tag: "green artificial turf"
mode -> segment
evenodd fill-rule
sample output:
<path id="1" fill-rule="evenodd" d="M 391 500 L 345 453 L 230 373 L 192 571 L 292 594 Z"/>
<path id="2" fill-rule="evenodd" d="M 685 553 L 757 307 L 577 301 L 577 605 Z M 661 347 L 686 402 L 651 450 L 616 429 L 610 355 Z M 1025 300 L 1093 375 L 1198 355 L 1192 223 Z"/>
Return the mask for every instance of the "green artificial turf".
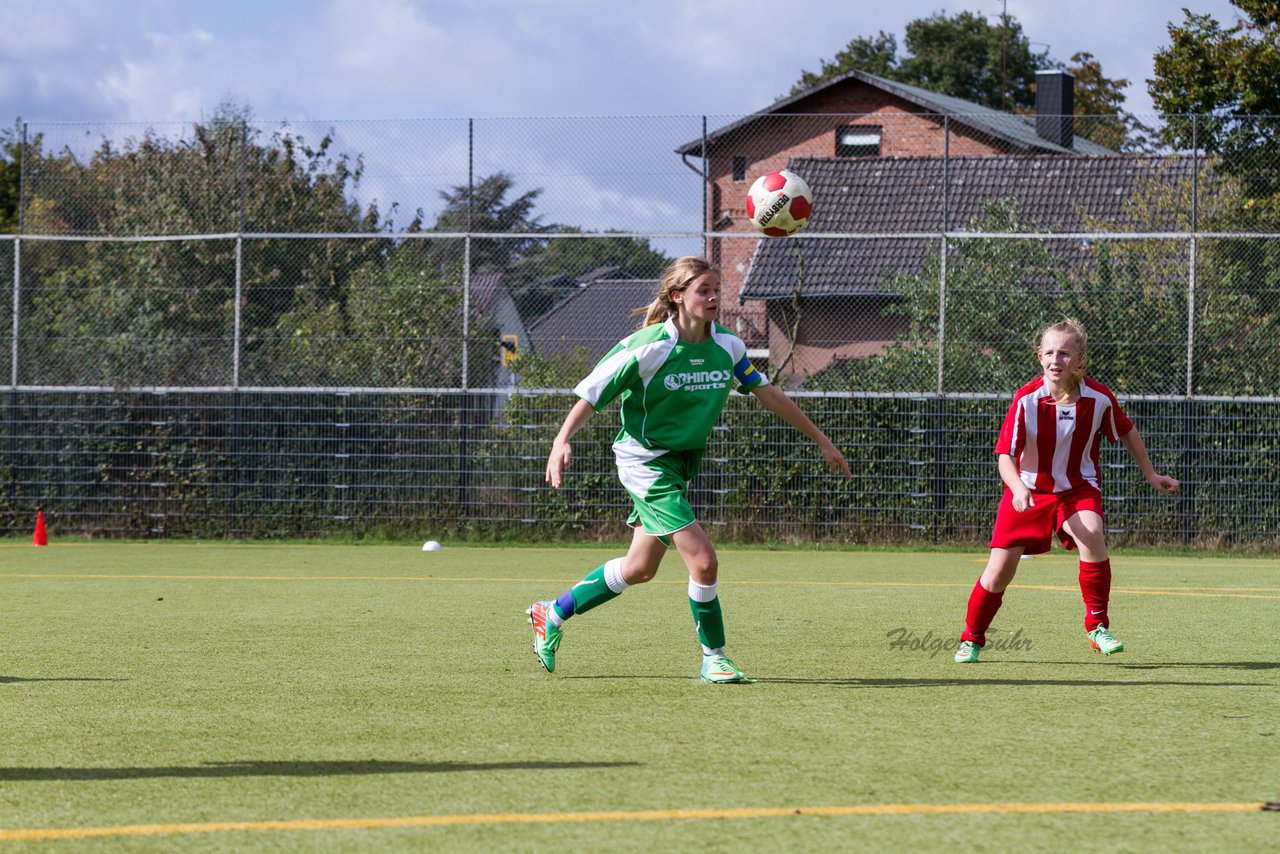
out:
<path id="1" fill-rule="evenodd" d="M 1275 850 L 1280 813 L 1206 808 L 1280 800 L 1279 560 L 1113 555 L 1112 628 L 1129 649 L 1108 659 L 1091 653 L 1084 638 L 1074 558 L 1061 552 L 1024 562 L 979 665 L 954 665 L 951 658 L 968 594 L 985 561 L 980 553 L 721 550 L 721 587 L 731 656 L 759 684 L 711 687 L 695 679 L 699 657 L 679 558 L 670 556 L 656 580 L 568 623 L 555 675 L 537 665 L 523 611 L 534 598 L 552 598 L 617 550 L 446 547 L 435 554 L 407 546 L 69 543 L 0 545 L 0 731 L 0 833 L 164 826 L 158 834 L 87 835 L 75 850 L 769 850 L 1011 851 Z M 349 825 L 302 831 L 257 823 L 349 819 Z M 977 805 L 951 814 L 923 814 L 902 805 Z M 1107 812 L 1124 804 L 1189 805 L 1184 810 Z M 804 815 L 812 807 L 867 808 L 868 814 Z M 183 827 L 252 821 L 245 831 Z M 681 810 L 711 810 L 705 817 L 680 817 Z"/>

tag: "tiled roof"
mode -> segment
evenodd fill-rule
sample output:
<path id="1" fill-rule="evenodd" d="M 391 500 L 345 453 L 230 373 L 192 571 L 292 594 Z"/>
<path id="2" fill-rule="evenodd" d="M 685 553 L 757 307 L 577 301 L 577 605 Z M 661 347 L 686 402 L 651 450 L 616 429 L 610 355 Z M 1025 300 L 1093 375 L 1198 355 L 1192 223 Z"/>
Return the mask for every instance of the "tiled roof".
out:
<path id="1" fill-rule="evenodd" d="M 502 273 L 476 273 L 471 276 L 469 281 L 472 311 L 483 314 L 488 312 L 491 308 L 502 287 Z"/>
<path id="2" fill-rule="evenodd" d="M 529 333 L 534 348 L 541 357 L 569 356 L 575 348 L 582 347 L 593 364 L 613 346 L 635 330 L 641 318 L 630 312 L 651 302 L 658 290 L 659 281 L 655 279 L 597 279 L 575 291 L 530 326 Z"/>
<path id="3" fill-rule="evenodd" d="M 709 133 L 708 140 L 712 142 L 749 124 L 776 114 L 804 113 L 804 109 L 796 109 L 802 100 L 816 93 L 851 80 L 859 81 L 901 98 L 932 114 L 944 116 L 976 131 L 1002 140 L 1014 150 L 1093 155 L 1114 154 L 1112 150 L 1078 135 L 1074 136 L 1073 148 L 1065 148 L 1038 135 L 1035 126 L 1036 116 L 1030 115 L 1010 114 L 955 97 L 943 95 L 854 70 L 797 94 L 782 99 L 764 109 Z M 700 137 L 676 149 L 677 154 L 700 155 L 703 141 Z"/>
<path id="4" fill-rule="evenodd" d="M 566 273 L 560 273 L 539 280 L 534 283 L 534 287 L 547 288 L 565 290 L 576 288 L 597 280 L 607 278 L 621 279 L 629 277 L 629 274 L 618 265 L 609 265 L 596 268 L 583 274 L 577 275 Z"/>
<path id="5" fill-rule="evenodd" d="M 1194 166 L 1192 158 L 1115 155 L 1104 157 L 1026 155 L 953 158 L 946 161 L 934 158 L 796 158 L 789 166 L 808 181 L 815 195 L 814 213 L 807 228 L 810 233 L 853 234 L 894 234 L 965 230 L 984 213 L 987 202 L 1012 199 L 1017 203 L 1022 231 L 1087 232 L 1086 216 L 1099 219 L 1114 227 L 1152 231 L 1181 230 L 1189 218 L 1182 193 L 1163 193 L 1172 207 L 1147 209 L 1142 224 L 1133 223 L 1126 204 L 1145 180 L 1165 183 L 1190 180 Z M 840 296 L 882 294 L 885 272 L 919 273 L 927 259 L 939 252 L 938 238 L 812 239 L 801 236 L 782 239 L 760 239 L 740 299 L 790 298 L 802 258 L 806 296 Z"/>
<path id="6" fill-rule="evenodd" d="M 599 267 L 577 277 L 577 281 L 581 284 L 587 284 L 598 280 L 609 279 L 627 279 L 632 277 L 618 265 L 608 265 Z"/>

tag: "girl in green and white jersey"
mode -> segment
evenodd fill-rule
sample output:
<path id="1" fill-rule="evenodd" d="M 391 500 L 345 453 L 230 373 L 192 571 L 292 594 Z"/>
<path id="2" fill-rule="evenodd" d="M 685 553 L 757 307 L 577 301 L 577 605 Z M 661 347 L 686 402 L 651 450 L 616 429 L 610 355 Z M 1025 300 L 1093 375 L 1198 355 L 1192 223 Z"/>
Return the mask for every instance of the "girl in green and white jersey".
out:
<path id="1" fill-rule="evenodd" d="M 534 650 L 546 670 L 554 672 L 564 622 L 619 595 L 629 586 L 651 580 L 670 546 L 679 552 L 689 570 L 689 600 L 703 654 L 701 678 L 714 683 L 751 682 L 726 655 L 722 614 L 717 592 L 718 564 L 716 553 L 688 502 L 688 485 L 697 474 L 711 432 L 735 384 L 815 442 L 832 472 L 851 476 L 844 455 L 798 407 L 749 363 L 744 342 L 716 321 L 720 294 L 720 272 L 704 259 L 692 256 L 678 259 L 665 270 L 657 298 L 647 307 L 641 328 L 611 349 L 574 391 L 579 397 L 554 440 L 546 468 L 546 480 L 557 489 L 572 458 L 571 438 L 596 411 L 619 398 L 622 426 L 613 446 L 620 479 L 635 503 L 628 522 L 635 530 L 628 554 L 605 562 L 556 599 L 534 602 L 527 611 L 534 630 Z"/>

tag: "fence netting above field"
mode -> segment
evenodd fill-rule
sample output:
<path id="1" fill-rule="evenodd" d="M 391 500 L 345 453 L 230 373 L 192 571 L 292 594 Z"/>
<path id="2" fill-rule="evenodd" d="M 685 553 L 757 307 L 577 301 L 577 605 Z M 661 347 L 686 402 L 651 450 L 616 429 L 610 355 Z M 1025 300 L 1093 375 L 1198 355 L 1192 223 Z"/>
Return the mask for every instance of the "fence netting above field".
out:
<path id="1" fill-rule="evenodd" d="M 10 396 L 4 408 L 6 502 L 4 523 L 8 533 L 29 533 L 34 508 L 43 508 L 61 533 L 158 537 L 287 537 L 333 533 L 358 537 L 470 536 L 551 541 L 623 538 L 631 501 L 618 485 L 609 446 L 617 428 L 609 417 L 597 417 L 576 437 L 574 459 L 561 490 L 548 489 L 543 476 L 549 442 L 573 399 L 567 395 L 420 394 L 272 393 L 30 393 Z M 691 496 L 703 525 L 716 537 L 738 542 L 984 544 L 999 491 L 990 444 L 1007 404 L 995 398 L 807 397 L 799 403 L 846 453 L 855 476 L 849 481 L 828 473 L 816 449 L 751 400 L 734 398 L 717 428 Z M 1137 400 L 1126 409 L 1142 429 L 1157 467 L 1182 479 L 1183 490 L 1175 496 L 1156 495 L 1118 445 L 1102 449 L 1109 537 L 1116 544 L 1170 544 L 1214 548 L 1248 548 L 1271 544 L 1280 525 L 1280 479 L 1274 464 L 1280 421 L 1274 403 Z"/>
<path id="2" fill-rule="evenodd" d="M 634 329 L 668 262 L 684 254 L 709 256 L 723 271 L 719 321 L 744 339 L 752 360 L 799 401 L 859 464 L 852 484 L 830 482 L 801 436 L 734 399 L 699 482 L 700 514 L 740 538 L 980 541 L 999 487 L 990 448 L 1011 391 L 1039 374 L 1032 347 L 1045 322 L 1073 316 L 1088 328 L 1090 367 L 1129 407 L 1159 463 L 1187 485 L 1180 498 L 1153 497 L 1120 450 L 1112 460 L 1109 525 L 1136 541 L 1269 543 L 1277 494 L 1267 466 L 1280 387 L 1280 310 L 1274 120 L 1225 127 L 1214 117 L 1149 117 L 1144 137 L 1108 116 L 1047 125 L 1030 115 L 829 114 L 264 124 L 228 114 L 194 126 L 60 124 L 22 127 L 18 233 L 0 237 L 0 380 L 9 388 L 2 429 L 5 524 L 21 531 L 34 507 L 87 534 L 321 534 L 369 524 L 407 531 L 437 522 L 458 530 L 613 530 L 625 504 L 606 463 L 613 413 L 597 416 L 601 436 L 581 443 L 590 468 L 580 493 L 543 491 L 542 463 L 574 385 L 611 346 Z M 744 193 L 757 174 L 784 167 L 802 175 L 815 193 L 814 216 L 798 237 L 764 239 L 748 224 Z"/>

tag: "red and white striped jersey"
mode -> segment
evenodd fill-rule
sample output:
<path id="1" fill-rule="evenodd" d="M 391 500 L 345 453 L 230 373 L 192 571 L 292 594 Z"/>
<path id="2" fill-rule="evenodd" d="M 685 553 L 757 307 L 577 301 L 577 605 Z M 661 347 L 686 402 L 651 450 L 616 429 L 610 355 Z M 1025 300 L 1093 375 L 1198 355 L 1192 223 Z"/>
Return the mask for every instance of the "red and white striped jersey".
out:
<path id="1" fill-rule="evenodd" d="M 1061 492 L 1088 484 L 1100 489 L 1102 477 L 1099 463 L 1101 440 L 1104 435 L 1112 444 L 1133 429 L 1133 424 L 1122 410 L 1113 394 L 1103 385 L 1088 377 L 1081 378 L 1079 399 L 1075 403 L 1064 405 L 1056 404 L 1043 377 L 1027 384 L 1017 391 L 1002 425 L 995 447 L 996 454 L 1009 454 L 1013 458 L 1024 484 L 1033 491 L 1045 493 Z"/>

